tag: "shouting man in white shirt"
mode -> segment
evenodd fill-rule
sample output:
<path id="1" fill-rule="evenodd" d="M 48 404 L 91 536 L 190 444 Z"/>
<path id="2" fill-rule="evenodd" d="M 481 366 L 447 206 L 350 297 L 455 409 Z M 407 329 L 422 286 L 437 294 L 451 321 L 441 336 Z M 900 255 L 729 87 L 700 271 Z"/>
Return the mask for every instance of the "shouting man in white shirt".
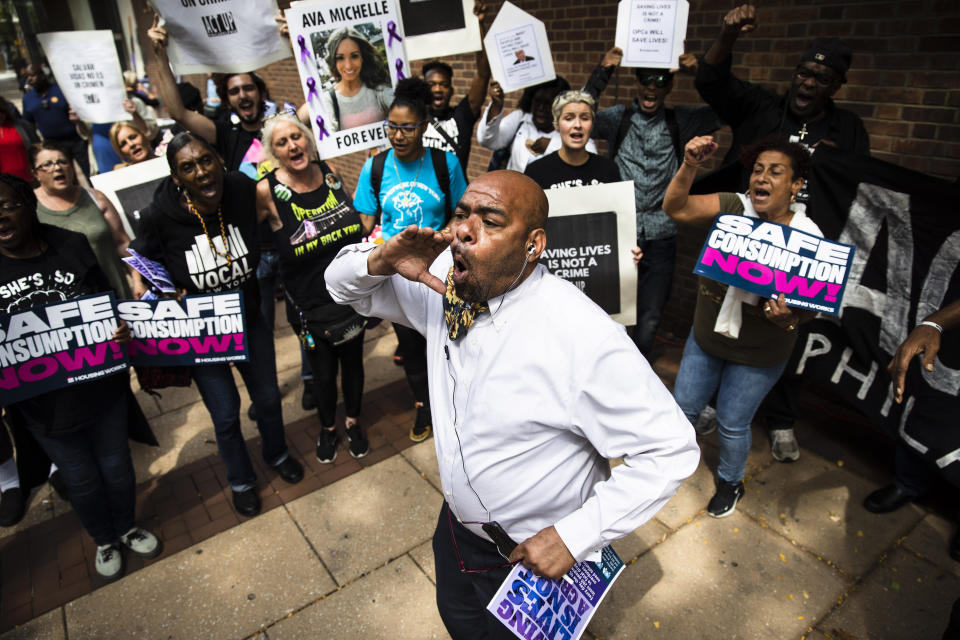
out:
<path id="1" fill-rule="evenodd" d="M 439 612 L 453 640 L 515 637 L 485 608 L 515 561 L 537 573 L 557 580 L 574 564 L 645 523 L 660 509 L 698 465 L 699 451 L 689 422 L 622 328 L 573 285 L 550 274 L 537 260 L 546 247 L 547 200 L 537 183 L 515 171 L 488 173 L 471 183 L 456 208 L 448 231 L 411 226 L 382 245 L 354 245 L 343 249 L 325 273 L 332 298 L 365 314 L 405 324 L 425 335 L 437 454 L 445 501 L 433 539 Z M 620 457 L 625 462 L 611 471 L 607 460 Z"/>

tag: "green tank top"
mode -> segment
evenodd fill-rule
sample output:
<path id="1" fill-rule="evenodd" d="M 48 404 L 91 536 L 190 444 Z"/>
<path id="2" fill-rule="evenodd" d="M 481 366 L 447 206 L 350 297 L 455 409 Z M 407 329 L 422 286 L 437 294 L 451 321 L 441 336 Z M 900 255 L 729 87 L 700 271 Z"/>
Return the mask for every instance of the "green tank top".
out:
<path id="1" fill-rule="evenodd" d="M 80 233 L 87 237 L 100 266 L 119 299 L 130 299 L 132 295 L 125 273 L 125 267 L 118 255 L 110 228 L 96 202 L 86 189 L 81 189 L 77 203 L 68 209 L 60 211 L 50 209 L 38 202 L 38 218 L 40 222 Z"/>

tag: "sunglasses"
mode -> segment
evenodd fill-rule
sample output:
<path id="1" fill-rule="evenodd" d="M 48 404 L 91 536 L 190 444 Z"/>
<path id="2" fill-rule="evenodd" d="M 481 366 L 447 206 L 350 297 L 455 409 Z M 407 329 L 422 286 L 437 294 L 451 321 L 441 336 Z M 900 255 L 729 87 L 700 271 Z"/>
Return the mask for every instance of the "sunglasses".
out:
<path id="1" fill-rule="evenodd" d="M 665 88 L 672 80 L 672 74 L 647 74 L 638 76 L 638 82 L 640 85 L 647 86 L 652 83 L 654 83 L 656 88 Z"/>
<path id="2" fill-rule="evenodd" d="M 494 522 L 465 521 L 461 524 L 476 524 L 481 526 L 485 533 L 493 540 L 498 552 L 507 561 L 510 554 L 517 545 L 509 536 L 499 523 Z M 462 573 L 480 573 L 512 566 L 515 562 L 508 562 L 492 566 L 479 568 L 468 568 L 462 558 L 459 549 L 453 527 L 451 514 L 448 506 L 447 513 L 451 538 L 457 558 L 459 569 Z"/>

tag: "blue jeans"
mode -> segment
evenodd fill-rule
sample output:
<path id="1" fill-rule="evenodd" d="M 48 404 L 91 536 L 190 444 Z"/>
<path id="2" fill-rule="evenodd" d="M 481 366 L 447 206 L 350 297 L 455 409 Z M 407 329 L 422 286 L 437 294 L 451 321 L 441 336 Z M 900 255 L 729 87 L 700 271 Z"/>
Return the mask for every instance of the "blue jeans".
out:
<path id="1" fill-rule="evenodd" d="M 258 310 L 254 318 L 249 320 L 246 333 L 249 361 L 235 364 L 256 407 L 257 426 L 262 440 L 262 457 L 267 465 L 274 466 L 286 459 L 288 454 L 283 425 L 280 394 L 277 380 L 273 333 L 268 330 Z M 225 364 L 194 366 L 192 374 L 204 403 L 212 418 L 219 452 L 227 470 L 227 480 L 233 490 L 238 492 L 254 487 L 256 475 L 249 456 L 240 427 L 240 397 L 230 367 Z"/>
<path id="2" fill-rule="evenodd" d="M 652 355 L 652 349 L 663 309 L 670 295 L 675 266 L 676 250 L 676 238 L 650 239 L 638 237 L 637 244 L 643 251 L 643 256 L 637 267 L 636 325 L 633 334 L 633 341 L 644 356 L 648 358 Z"/>
<path id="3" fill-rule="evenodd" d="M 744 474 L 747 457 L 751 446 L 751 422 L 764 397 L 780 376 L 786 365 L 786 361 L 772 367 L 759 367 L 740 365 L 708 354 L 699 346 L 692 331 L 686 342 L 674 389 L 674 398 L 691 423 L 695 423 L 698 414 L 706 405 L 715 391 L 717 392 L 717 417 L 720 448 L 718 474 L 723 481 L 734 483 L 740 481 Z"/>
<path id="4" fill-rule="evenodd" d="M 275 326 L 275 311 L 276 307 L 274 296 L 280 275 L 279 255 L 277 251 L 263 250 L 256 272 L 261 300 L 261 313 L 271 334 Z M 313 374 L 310 363 L 301 344 L 300 348 L 301 362 L 301 379 L 305 381 L 312 380 Z"/>
<path id="5" fill-rule="evenodd" d="M 97 423 L 79 431 L 60 434 L 32 433 L 35 439 L 58 468 L 67 487 L 70 501 L 83 525 L 98 546 L 115 543 L 134 526 L 135 502 L 135 477 L 128 442 L 127 411 L 127 394 L 122 394 L 107 406 Z"/>

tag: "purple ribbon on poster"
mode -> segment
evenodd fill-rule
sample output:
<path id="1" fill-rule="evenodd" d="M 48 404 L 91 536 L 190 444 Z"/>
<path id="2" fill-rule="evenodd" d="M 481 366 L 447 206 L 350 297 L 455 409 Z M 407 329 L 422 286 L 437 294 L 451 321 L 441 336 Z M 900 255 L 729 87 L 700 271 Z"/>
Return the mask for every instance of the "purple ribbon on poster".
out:
<path id="1" fill-rule="evenodd" d="M 396 58 L 395 64 L 397 79 L 402 80 L 406 78 L 402 70 L 403 68 L 403 60 L 400 58 Z"/>
<path id="2" fill-rule="evenodd" d="M 397 32 L 397 25 L 394 20 L 390 20 L 387 24 L 388 36 L 389 36 L 387 45 L 389 49 L 391 46 L 392 48 L 394 39 L 401 43 L 403 39 Z"/>
<path id="3" fill-rule="evenodd" d="M 310 55 L 309 51 L 306 46 L 305 39 L 303 35 L 297 35 L 297 41 L 300 48 L 300 54 L 301 62 L 306 62 Z"/>
<path id="4" fill-rule="evenodd" d="M 319 94 L 316 88 L 316 80 L 312 77 L 308 77 L 306 80 L 306 84 L 309 90 L 307 97 L 307 102 L 310 102 L 315 95 L 319 99 Z"/>
<path id="5" fill-rule="evenodd" d="M 325 126 L 325 121 L 322 116 L 318 115 L 316 118 L 316 123 L 319 128 L 318 139 L 321 140 L 325 137 L 330 135 Z"/>

